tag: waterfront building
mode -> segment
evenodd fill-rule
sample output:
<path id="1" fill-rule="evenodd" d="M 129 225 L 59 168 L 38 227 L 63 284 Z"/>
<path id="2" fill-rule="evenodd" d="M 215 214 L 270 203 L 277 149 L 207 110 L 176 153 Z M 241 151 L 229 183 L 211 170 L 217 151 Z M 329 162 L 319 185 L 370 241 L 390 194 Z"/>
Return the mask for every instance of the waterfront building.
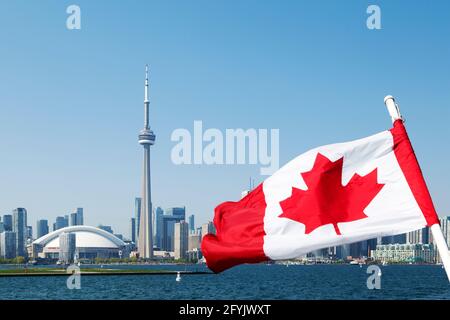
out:
<path id="1" fill-rule="evenodd" d="M 377 245 L 376 250 L 374 250 L 373 258 L 377 261 L 391 263 L 435 263 L 435 251 L 432 245 L 428 244 L 422 244 L 418 243 L 416 244 L 397 244 Z"/>
<path id="2" fill-rule="evenodd" d="M 142 199 L 139 220 L 139 234 L 137 248 L 138 246 L 138 252 L 140 257 L 149 259 L 153 258 L 153 239 L 152 216 L 151 185 L 150 148 L 155 142 L 155 136 L 149 125 L 149 98 L 148 91 L 149 87 L 148 80 L 148 66 L 146 66 L 145 75 L 144 98 L 144 127 L 139 134 L 139 143 L 144 147 L 142 187 Z"/>
<path id="3" fill-rule="evenodd" d="M 27 255 L 26 247 L 27 233 L 27 212 L 25 208 L 17 208 L 13 210 L 13 217 L 12 222 L 13 228 L 16 238 L 16 255 L 19 256 L 26 257 Z"/>
<path id="4" fill-rule="evenodd" d="M 5 231 L 1 233 L 0 234 L 0 258 L 11 259 L 16 257 L 16 236 L 15 232 L 9 231 Z"/>
<path id="5" fill-rule="evenodd" d="M 188 243 L 189 227 L 187 222 L 183 221 L 182 221 L 175 223 L 174 230 L 174 253 L 175 259 L 187 259 Z"/>
<path id="6" fill-rule="evenodd" d="M 42 219 L 40 220 L 38 220 L 36 226 L 36 237 L 39 238 L 49 233 L 48 220 Z"/>
<path id="7" fill-rule="evenodd" d="M 5 214 L 3 217 L 3 226 L 5 231 L 13 231 L 13 219 L 12 215 L 8 214 Z"/>
<path id="8" fill-rule="evenodd" d="M 199 261 L 202 257 L 202 254 L 200 249 L 196 248 L 192 249 L 194 250 L 189 250 L 187 253 L 187 260 L 191 262 L 195 262 Z"/>
<path id="9" fill-rule="evenodd" d="M 64 262 L 62 263 L 68 264 L 73 262 L 76 248 L 76 237 L 75 233 L 62 232 L 59 236 L 59 261 Z"/>

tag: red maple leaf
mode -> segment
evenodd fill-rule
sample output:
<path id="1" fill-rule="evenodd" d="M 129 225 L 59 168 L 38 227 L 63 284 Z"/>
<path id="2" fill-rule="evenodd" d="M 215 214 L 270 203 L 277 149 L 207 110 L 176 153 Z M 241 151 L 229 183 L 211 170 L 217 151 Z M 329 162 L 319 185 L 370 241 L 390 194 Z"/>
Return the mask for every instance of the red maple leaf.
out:
<path id="1" fill-rule="evenodd" d="M 377 169 L 364 176 L 354 174 L 346 186 L 342 186 L 342 179 L 343 157 L 333 162 L 318 152 L 312 171 L 300 173 L 309 189 L 307 191 L 293 187 L 291 196 L 280 202 L 281 207 L 283 211 L 279 217 L 287 218 L 304 224 L 306 235 L 310 233 L 322 225 L 333 224 L 335 231 L 339 236 L 341 233 L 337 224 L 341 222 L 349 222 L 366 218 L 368 217 L 363 213 L 365 209 L 385 185 L 377 183 Z"/>

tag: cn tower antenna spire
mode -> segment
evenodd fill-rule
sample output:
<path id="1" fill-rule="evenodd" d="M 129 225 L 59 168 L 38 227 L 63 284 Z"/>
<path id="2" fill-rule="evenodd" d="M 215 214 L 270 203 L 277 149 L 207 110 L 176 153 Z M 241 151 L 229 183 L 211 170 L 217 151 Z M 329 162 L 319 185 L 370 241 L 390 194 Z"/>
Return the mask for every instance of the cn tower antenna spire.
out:
<path id="1" fill-rule="evenodd" d="M 145 113 L 144 124 L 144 129 L 149 129 L 149 100 L 148 91 L 149 87 L 148 76 L 148 66 L 146 63 L 145 70 L 145 81 L 144 100 Z"/>

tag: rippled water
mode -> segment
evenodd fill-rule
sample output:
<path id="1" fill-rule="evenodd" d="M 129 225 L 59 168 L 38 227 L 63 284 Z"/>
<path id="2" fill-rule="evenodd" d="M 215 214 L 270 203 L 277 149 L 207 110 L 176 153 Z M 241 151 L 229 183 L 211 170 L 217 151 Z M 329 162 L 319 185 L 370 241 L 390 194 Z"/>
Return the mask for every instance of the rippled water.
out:
<path id="1" fill-rule="evenodd" d="M 97 276 L 81 277 L 81 290 L 68 290 L 66 284 L 67 277 L 10 277 L 0 278 L 0 299 L 450 299 L 450 286 L 443 269 L 439 266 L 421 266 L 417 265 L 399 266 L 390 265 L 382 267 L 381 290 L 368 290 L 366 284 L 368 274 L 366 273 L 367 267 L 344 265 L 331 265 L 291 266 L 259 264 L 261 265 L 244 265 L 233 268 L 220 274 L 192 275 L 183 275 L 181 282 L 175 282 L 175 275 Z M 205 267 L 197 266 L 109 266 L 107 268 L 139 268 L 206 271 Z"/>

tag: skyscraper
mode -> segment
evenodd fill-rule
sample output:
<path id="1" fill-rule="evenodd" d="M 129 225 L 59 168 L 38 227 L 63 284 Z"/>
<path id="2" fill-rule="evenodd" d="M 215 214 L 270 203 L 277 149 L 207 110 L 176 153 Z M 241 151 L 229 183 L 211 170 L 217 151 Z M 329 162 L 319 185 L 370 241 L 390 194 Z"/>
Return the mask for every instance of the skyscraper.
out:
<path id="1" fill-rule="evenodd" d="M 164 211 L 164 215 L 162 216 L 161 249 L 167 251 L 174 251 L 174 227 L 176 222 L 185 221 L 185 207 L 172 207 L 174 208 L 169 208 Z"/>
<path id="2" fill-rule="evenodd" d="M 424 228 L 410 232 L 406 234 L 406 243 L 411 244 L 428 244 L 429 242 L 430 231 L 429 227 L 424 227 Z"/>
<path id="3" fill-rule="evenodd" d="M 132 217 L 130 221 L 130 238 L 133 243 L 136 243 L 136 221 L 134 217 Z"/>
<path id="4" fill-rule="evenodd" d="M 67 218 L 66 217 L 58 216 L 55 221 L 53 229 L 53 231 L 66 227 L 69 225 L 69 222 Z"/>
<path id="5" fill-rule="evenodd" d="M 38 220 L 36 226 L 36 237 L 39 238 L 49 233 L 48 220 L 42 219 L 40 220 Z"/>
<path id="6" fill-rule="evenodd" d="M 15 232 L 9 231 L 5 231 L 1 233 L 0 234 L 0 257 L 2 258 L 11 259 L 15 257 L 16 257 L 16 236 Z"/>
<path id="7" fill-rule="evenodd" d="M 7 231 L 12 231 L 13 229 L 13 220 L 12 215 L 7 214 L 3 216 L 3 222 L 4 230 Z"/>
<path id="8" fill-rule="evenodd" d="M 188 251 L 191 251 L 195 249 L 200 249 L 201 245 L 201 236 L 197 234 L 190 234 L 188 238 Z"/>
<path id="9" fill-rule="evenodd" d="M 189 232 L 191 233 L 195 233 L 195 219 L 194 214 L 191 214 L 188 219 L 189 227 Z"/>
<path id="10" fill-rule="evenodd" d="M 26 241 L 34 239 L 33 238 L 33 230 L 32 226 L 28 226 L 27 224 L 26 229 Z"/>
<path id="11" fill-rule="evenodd" d="M 134 211 L 135 223 L 135 239 L 137 242 L 139 238 L 139 234 L 140 216 L 141 206 L 142 200 L 140 197 L 136 197 L 135 200 L 135 204 L 134 208 L 135 212 Z M 135 243 L 137 243 L 136 241 Z"/>
<path id="12" fill-rule="evenodd" d="M 188 233 L 189 235 L 188 223 L 184 221 L 180 221 L 180 222 L 175 223 L 174 230 L 174 255 L 175 259 L 186 259 L 187 255 L 188 247 Z"/>
<path id="13" fill-rule="evenodd" d="M 76 249 L 76 237 L 75 233 L 68 233 L 64 232 L 59 235 L 59 243 L 60 247 L 59 254 L 59 260 L 64 263 L 68 263 L 73 262 Z"/>
<path id="14" fill-rule="evenodd" d="M 162 232 L 163 224 L 163 218 L 164 212 L 162 208 L 158 206 L 155 210 L 154 217 L 154 234 L 155 244 L 157 248 L 161 248 L 162 244 L 162 236 L 163 230 Z"/>
<path id="15" fill-rule="evenodd" d="M 146 72 L 144 94 L 144 128 L 140 131 L 139 138 L 139 142 L 144 148 L 143 170 L 142 187 L 142 200 L 140 213 L 138 247 L 139 256 L 142 258 L 153 258 L 153 244 L 152 215 L 151 189 L 150 154 L 150 147 L 155 143 L 155 136 L 149 125 L 149 107 L 148 84 L 148 66 L 146 66 Z"/>
<path id="16" fill-rule="evenodd" d="M 76 208 L 70 215 L 70 219 L 69 224 L 70 226 L 83 225 L 84 225 L 83 208 Z"/>
<path id="17" fill-rule="evenodd" d="M 450 216 L 448 216 L 440 218 L 440 224 L 442 232 L 447 243 L 447 246 L 450 247 Z M 430 240 L 432 240 L 431 238 Z"/>
<path id="18" fill-rule="evenodd" d="M 210 221 L 202 225 L 201 238 L 203 239 L 204 236 L 208 234 L 215 234 L 215 228 L 213 222 Z"/>
<path id="19" fill-rule="evenodd" d="M 26 247 L 27 225 L 27 212 L 25 208 L 17 208 L 13 210 L 13 231 L 15 232 L 16 240 L 16 255 L 18 256 L 27 257 Z"/>
<path id="20" fill-rule="evenodd" d="M 70 218 L 69 225 L 72 226 L 76 226 L 77 224 L 77 214 L 78 213 L 74 212 L 70 214 Z"/>

